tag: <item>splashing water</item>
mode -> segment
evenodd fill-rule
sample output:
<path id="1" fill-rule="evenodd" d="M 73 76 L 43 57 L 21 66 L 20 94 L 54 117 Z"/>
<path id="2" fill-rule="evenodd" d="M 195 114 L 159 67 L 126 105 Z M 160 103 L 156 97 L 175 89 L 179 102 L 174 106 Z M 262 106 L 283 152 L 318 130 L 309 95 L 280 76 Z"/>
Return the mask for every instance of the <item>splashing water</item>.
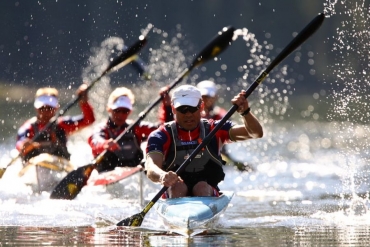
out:
<path id="1" fill-rule="evenodd" d="M 336 14 L 335 9 L 335 5 L 337 4 L 337 0 L 327 0 L 327 2 L 324 2 L 324 12 L 323 12 L 327 18 L 335 14 Z"/>
<path id="2" fill-rule="evenodd" d="M 368 152 L 369 120 L 370 107 L 368 103 L 369 97 L 367 93 L 369 90 L 369 77 L 367 76 L 370 62 L 370 49 L 368 45 L 370 41 L 370 34 L 368 26 L 369 14 L 369 6 L 365 4 L 365 1 L 345 1 L 344 10 L 337 13 L 345 17 L 337 31 L 337 36 L 334 38 L 332 52 L 337 56 L 337 61 L 333 64 L 328 65 L 328 78 L 326 82 L 332 86 L 332 94 L 328 95 L 332 106 L 331 110 L 328 115 L 328 120 L 340 120 L 336 125 L 335 130 L 342 139 L 338 139 L 342 147 L 343 156 L 347 156 L 352 154 L 356 154 L 360 157 L 355 166 L 347 167 L 350 169 L 363 169 L 363 165 L 368 163 L 369 159 Z M 363 183 L 368 178 L 364 177 Z"/>
<path id="3" fill-rule="evenodd" d="M 341 177 L 344 188 L 344 191 L 349 191 L 350 195 L 350 200 L 344 209 L 347 216 L 360 215 L 365 215 L 368 211 L 367 206 L 368 196 L 364 199 L 356 195 L 360 192 L 368 191 L 368 184 L 369 178 L 367 165 L 369 161 L 368 148 L 368 137 L 370 132 L 369 125 L 369 97 L 367 93 L 369 89 L 369 77 L 367 76 L 370 64 L 370 50 L 368 46 L 370 39 L 370 34 L 368 26 L 369 16 L 369 6 L 364 0 L 358 1 L 340 1 L 329 0 L 324 5 L 324 12 L 327 16 L 340 15 L 343 20 L 336 31 L 336 36 L 332 38 L 333 42 L 332 52 L 336 57 L 336 62 L 327 66 L 326 83 L 332 86 L 332 92 L 328 94 L 328 102 L 331 106 L 328 116 L 328 120 L 334 122 L 332 132 L 336 133 L 337 138 L 333 141 L 339 148 L 338 155 L 348 162 L 339 163 L 348 172 Z M 335 8 L 341 9 L 338 12 Z"/>
<path id="4" fill-rule="evenodd" d="M 288 97 L 293 93 L 291 85 L 294 84 L 294 80 L 287 79 L 288 73 L 288 65 L 280 64 L 278 68 L 271 72 L 270 74 L 260 86 L 256 93 L 257 93 L 258 102 L 254 102 L 257 109 L 260 109 L 259 114 L 259 120 L 266 124 L 267 123 L 271 123 L 273 120 L 270 115 L 280 116 L 280 119 L 283 119 L 283 116 L 287 109 L 288 105 Z M 244 74 L 237 83 L 236 93 L 242 88 L 246 88 L 249 84 L 246 80 L 254 80 L 271 62 L 270 57 L 273 50 L 274 46 L 266 41 L 265 40 L 261 46 L 253 33 L 248 32 L 246 28 L 242 29 L 236 30 L 236 34 L 239 35 L 246 44 L 250 52 L 250 58 L 246 60 L 246 64 L 242 65 L 239 69 L 244 72 Z M 271 37 L 271 34 L 266 34 L 266 37 Z"/>
<path id="5" fill-rule="evenodd" d="M 148 60 L 148 66 L 147 71 L 152 80 L 144 82 L 138 81 L 136 87 L 133 88 L 134 92 L 137 92 L 138 102 L 145 105 L 150 104 L 152 100 L 159 96 L 159 90 L 160 88 L 169 84 L 180 72 L 186 68 L 187 63 L 187 59 L 185 55 L 185 51 L 181 49 L 184 38 L 181 30 L 181 26 L 177 24 L 176 31 L 173 37 L 170 37 L 169 33 L 157 28 L 153 27 L 153 34 L 158 35 L 159 39 L 158 49 L 153 47 L 158 47 L 154 45 L 150 49 L 150 54 Z M 148 117 L 150 119 L 156 122 L 156 113 L 151 112 Z M 153 91 L 158 93 L 153 95 Z"/>
<path id="6" fill-rule="evenodd" d="M 230 146 L 230 150 L 236 148 L 242 150 L 248 150 L 252 153 L 250 162 L 255 163 L 270 162 L 284 159 L 279 151 L 272 151 L 281 144 L 283 137 L 287 135 L 287 129 L 284 127 L 279 129 L 274 127 L 275 122 L 284 120 L 289 106 L 289 97 L 293 95 L 294 91 L 294 85 L 297 79 L 290 76 L 295 72 L 287 65 L 282 63 L 270 72 L 268 76 L 255 92 L 253 92 L 254 96 L 249 99 L 253 113 L 258 116 L 259 121 L 270 128 L 274 128 L 274 131 L 267 132 L 264 136 L 265 141 L 257 143 L 253 142 L 245 142 L 236 144 Z M 241 88 L 246 89 L 251 83 L 247 81 L 253 80 L 258 77 L 261 72 L 265 70 L 267 66 L 271 64 L 271 58 L 274 54 L 274 46 L 267 41 L 259 42 L 253 33 L 249 32 L 246 28 L 235 30 L 235 34 L 241 38 L 250 52 L 250 56 L 245 63 L 237 69 L 245 74 L 238 80 L 237 85 L 229 89 L 231 93 L 235 94 L 239 92 Z M 294 62 L 300 62 L 302 58 L 302 48 L 294 51 Z M 265 33 L 266 40 L 271 38 L 271 33 Z M 313 52 L 307 52 L 307 53 L 313 62 Z M 263 154 L 257 159 L 252 156 L 257 153 Z"/>
<path id="7" fill-rule="evenodd" d="M 367 91 L 369 86 L 369 79 L 367 75 L 370 62 L 370 51 L 368 44 L 370 41 L 370 33 L 368 28 L 369 8 L 365 6 L 365 1 L 347 1 L 347 5 L 354 6 L 340 14 L 345 15 L 346 19 L 342 23 L 341 27 L 337 29 L 337 33 L 332 50 L 337 56 L 337 63 L 328 66 L 336 78 L 328 78 L 332 81 L 333 93 L 332 97 L 335 103 L 333 106 L 333 111 L 330 117 L 334 118 L 338 118 L 344 121 L 348 121 L 360 123 L 369 123 L 369 108 Z"/>
<path id="8" fill-rule="evenodd" d="M 101 43 L 100 47 L 90 49 L 93 54 L 89 57 L 89 61 L 90 65 L 86 68 L 83 71 L 82 77 L 84 82 L 88 82 L 93 80 L 102 74 L 109 64 L 109 59 L 113 54 L 117 54 L 118 52 L 123 50 L 124 46 L 123 38 L 115 37 L 109 37 Z M 95 87 L 90 92 L 91 103 L 93 104 L 95 114 L 97 120 L 101 120 L 105 115 L 105 107 L 107 100 L 107 95 L 109 95 L 111 91 L 110 81 L 110 77 L 106 76 L 99 81 Z"/>

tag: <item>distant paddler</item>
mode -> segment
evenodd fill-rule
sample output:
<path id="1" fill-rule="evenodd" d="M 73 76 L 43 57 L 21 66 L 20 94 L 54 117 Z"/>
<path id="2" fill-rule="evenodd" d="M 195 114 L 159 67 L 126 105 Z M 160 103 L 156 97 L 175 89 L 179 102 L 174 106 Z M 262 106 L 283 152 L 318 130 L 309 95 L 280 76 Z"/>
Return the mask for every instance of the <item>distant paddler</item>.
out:
<path id="1" fill-rule="evenodd" d="M 167 111 L 161 112 L 158 123 L 152 123 L 145 121 L 140 121 L 140 123 L 133 127 L 134 128 L 117 140 L 117 137 L 121 135 L 133 122 L 129 117 L 133 110 L 133 106 L 135 101 L 135 97 L 131 90 L 125 87 L 119 87 L 114 90 L 108 98 L 107 107 L 108 118 L 106 122 L 98 126 L 91 137 L 89 137 L 88 141 L 93 153 L 94 157 L 96 157 L 106 150 L 107 152 L 97 168 L 96 169 L 99 173 L 113 170 L 117 167 L 135 167 L 141 164 L 144 157 L 140 146 L 142 142 L 146 140 L 150 133 L 158 128 L 161 121 L 160 119 L 166 119 Z M 169 96 L 166 92 L 164 87 L 158 94 L 163 94 L 162 105 L 170 105 L 171 101 Z"/>
<path id="2" fill-rule="evenodd" d="M 77 90 L 76 94 L 79 98 L 79 104 L 82 114 L 77 116 L 60 116 L 49 128 L 44 128 L 56 114 L 59 109 L 58 90 L 54 88 L 46 87 L 38 89 L 35 96 L 34 107 L 36 111 L 36 115 L 25 122 L 18 130 L 16 147 L 20 154 L 25 168 L 20 173 L 21 176 L 31 167 L 36 166 L 38 183 L 45 182 L 49 183 L 42 186 L 41 190 L 50 190 L 60 181 L 42 181 L 45 179 L 42 174 L 50 173 L 52 169 L 59 172 L 64 171 L 68 172 L 74 169 L 74 166 L 69 162 L 70 158 L 70 154 L 67 149 L 68 136 L 92 124 L 95 120 L 93 109 L 88 100 L 87 84 L 82 84 Z M 34 141 L 33 136 L 38 136 Z"/>
<path id="3" fill-rule="evenodd" d="M 201 113 L 203 118 L 209 119 L 220 120 L 226 115 L 227 111 L 223 108 L 217 105 L 216 103 L 218 99 L 218 95 L 217 94 L 218 90 L 216 85 L 213 81 L 209 80 L 203 80 L 197 84 L 197 88 L 199 89 L 201 93 L 204 106 L 202 113 Z"/>

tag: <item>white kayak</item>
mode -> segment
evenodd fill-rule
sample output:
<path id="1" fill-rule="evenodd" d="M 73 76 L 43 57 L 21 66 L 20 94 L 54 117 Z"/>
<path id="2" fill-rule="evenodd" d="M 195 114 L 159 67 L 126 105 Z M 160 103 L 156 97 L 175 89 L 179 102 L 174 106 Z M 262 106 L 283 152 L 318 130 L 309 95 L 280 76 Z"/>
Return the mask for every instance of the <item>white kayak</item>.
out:
<path id="1" fill-rule="evenodd" d="M 202 232 L 211 227 L 211 224 L 216 221 L 221 213 L 226 209 L 234 194 L 234 192 L 228 191 L 223 191 L 219 197 L 187 197 L 163 199 L 158 200 L 154 206 L 166 225 L 174 232 L 188 236 L 192 236 Z"/>
<path id="2" fill-rule="evenodd" d="M 45 153 L 43 153 L 30 159 L 26 165 L 22 169 L 18 174 L 21 178 L 25 184 L 30 185 L 34 193 L 35 192 L 40 193 L 43 191 L 51 191 L 66 175 L 66 174 L 74 169 L 73 165 L 67 160 L 63 158 Z"/>

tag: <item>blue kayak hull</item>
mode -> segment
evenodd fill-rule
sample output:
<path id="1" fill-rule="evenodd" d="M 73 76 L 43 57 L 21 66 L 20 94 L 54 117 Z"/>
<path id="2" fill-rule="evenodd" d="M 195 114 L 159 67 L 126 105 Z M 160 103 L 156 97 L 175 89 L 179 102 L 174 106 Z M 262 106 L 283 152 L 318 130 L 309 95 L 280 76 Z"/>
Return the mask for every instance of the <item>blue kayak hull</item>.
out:
<path id="1" fill-rule="evenodd" d="M 156 210 L 163 220 L 166 225 L 173 229 L 180 229 L 187 230 L 205 228 L 211 223 L 215 221 L 222 212 L 226 209 L 234 194 L 234 192 L 224 191 L 220 197 L 188 197 L 164 199 L 160 199 L 155 205 Z"/>

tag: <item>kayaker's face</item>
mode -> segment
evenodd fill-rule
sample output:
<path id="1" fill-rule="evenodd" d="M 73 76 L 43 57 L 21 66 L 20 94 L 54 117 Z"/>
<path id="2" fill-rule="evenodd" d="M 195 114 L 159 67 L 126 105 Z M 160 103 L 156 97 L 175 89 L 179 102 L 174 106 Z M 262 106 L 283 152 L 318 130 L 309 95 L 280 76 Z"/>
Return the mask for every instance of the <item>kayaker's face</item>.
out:
<path id="1" fill-rule="evenodd" d="M 58 108 L 54 108 L 50 106 L 45 105 L 40 108 L 36 109 L 37 113 L 37 118 L 39 122 L 43 123 L 47 123 L 55 114 Z"/>
<path id="2" fill-rule="evenodd" d="M 207 109 L 210 110 L 212 109 L 215 103 L 216 99 L 216 97 L 206 96 L 208 95 L 204 95 L 203 94 L 202 99 L 204 103 L 204 107 L 206 111 Z"/>
<path id="3" fill-rule="evenodd" d="M 125 108 L 118 108 L 114 110 L 110 109 L 107 111 L 110 113 L 111 119 L 117 126 L 121 126 L 121 125 L 125 124 L 128 117 L 131 112 L 129 109 Z"/>
<path id="4" fill-rule="evenodd" d="M 192 130 L 196 128 L 199 125 L 201 117 L 201 113 L 203 109 L 203 103 L 198 103 L 200 104 L 196 107 L 188 106 L 184 105 L 177 108 L 173 108 L 173 111 L 176 116 L 176 121 L 183 129 L 188 130 Z"/>

